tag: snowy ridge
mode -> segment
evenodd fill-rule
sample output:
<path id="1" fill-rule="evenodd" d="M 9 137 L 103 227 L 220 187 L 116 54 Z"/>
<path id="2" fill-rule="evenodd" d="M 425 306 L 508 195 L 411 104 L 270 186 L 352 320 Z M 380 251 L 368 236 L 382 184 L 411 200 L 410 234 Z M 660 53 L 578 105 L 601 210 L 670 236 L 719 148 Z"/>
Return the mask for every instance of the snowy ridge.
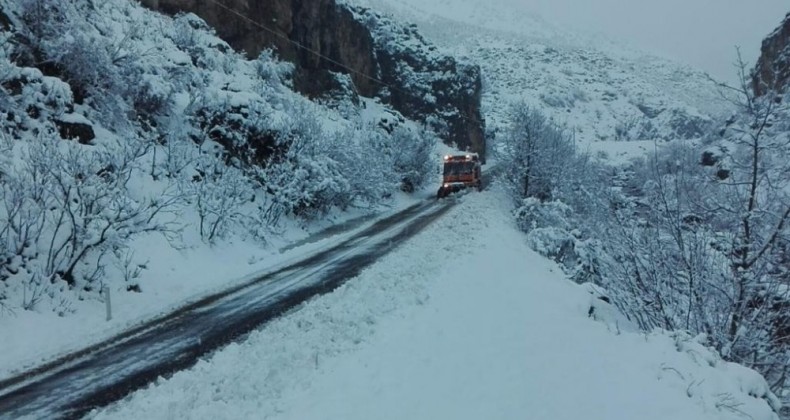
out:
<path id="1" fill-rule="evenodd" d="M 195 417 L 217 418 L 348 419 L 524 418 L 537 419 L 741 419 L 745 415 L 758 420 L 777 418 L 769 406 L 776 403 L 764 380 L 755 371 L 721 361 L 717 355 L 700 343 L 702 338 L 657 332 L 649 335 L 630 332 L 612 319 L 600 318 L 595 322 L 588 314 L 593 298 L 585 288 L 565 280 L 557 266 L 529 250 L 505 209 L 508 202 L 501 190 L 467 195 L 447 216 L 333 293 L 318 298 L 255 333 L 246 342 L 231 345 L 194 367 L 157 383 L 114 406 L 94 412 L 89 418 L 104 419 Z"/>
<path id="2" fill-rule="evenodd" d="M 508 104 L 522 99 L 575 132 L 576 137 L 583 145 L 599 141 L 661 140 L 700 138 L 713 118 L 732 111 L 723 105 L 715 84 L 701 71 L 641 52 L 631 47 L 597 36 L 582 36 L 551 25 L 529 12 L 524 6 L 512 1 L 479 2 L 467 0 L 446 0 L 442 2 L 371 0 L 353 0 L 358 3 L 376 6 L 405 20 L 415 22 L 426 37 L 453 54 L 481 64 L 485 80 L 483 101 L 487 123 L 495 132 L 507 121 Z"/>

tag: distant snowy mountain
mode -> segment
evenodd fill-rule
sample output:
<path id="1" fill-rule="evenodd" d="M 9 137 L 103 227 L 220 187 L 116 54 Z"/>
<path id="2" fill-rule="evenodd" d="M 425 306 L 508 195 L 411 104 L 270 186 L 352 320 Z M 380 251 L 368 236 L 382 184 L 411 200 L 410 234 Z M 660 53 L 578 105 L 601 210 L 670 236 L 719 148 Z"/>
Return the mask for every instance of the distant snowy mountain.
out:
<path id="1" fill-rule="evenodd" d="M 651 55 L 601 37 L 582 36 L 550 24 L 517 2 L 509 0 L 478 2 L 467 0 L 446 0 L 433 2 L 376 0 L 346 0 L 358 4 L 377 8 L 417 24 L 426 37 L 454 55 L 468 58 L 482 67 L 485 84 L 483 104 L 489 130 L 496 132 L 507 119 L 508 103 L 523 100 L 574 131 L 578 141 L 588 144 L 599 141 L 692 139 L 700 137 L 716 115 L 731 112 L 722 103 L 715 83 L 704 72 Z"/>

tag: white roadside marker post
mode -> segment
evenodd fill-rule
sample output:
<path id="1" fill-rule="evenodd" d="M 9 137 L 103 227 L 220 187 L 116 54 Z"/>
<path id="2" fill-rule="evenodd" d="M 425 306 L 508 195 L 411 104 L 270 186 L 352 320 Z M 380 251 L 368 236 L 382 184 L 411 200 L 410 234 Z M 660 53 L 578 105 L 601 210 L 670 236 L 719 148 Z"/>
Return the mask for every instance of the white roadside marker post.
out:
<path id="1" fill-rule="evenodd" d="M 103 288 L 103 292 L 105 300 L 106 306 L 106 321 L 110 321 L 112 318 L 112 313 L 111 302 L 110 291 L 109 287 L 105 285 Z"/>

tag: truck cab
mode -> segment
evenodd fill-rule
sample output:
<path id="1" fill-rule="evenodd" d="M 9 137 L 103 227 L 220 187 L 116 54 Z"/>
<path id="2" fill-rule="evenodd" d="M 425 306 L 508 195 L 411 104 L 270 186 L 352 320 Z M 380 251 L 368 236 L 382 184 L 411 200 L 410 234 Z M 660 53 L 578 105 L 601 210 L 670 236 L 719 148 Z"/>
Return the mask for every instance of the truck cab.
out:
<path id="1" fill-rule="evenodd" d="M 469 153 L 460 155 L 445 155 L 443 161 L 443 181 L 437 193 L 437 198 L 441 198 L 445 197 L 451 193 L 472 187 L 479 190 L 482 188 L 481 171 L 481 165 L 479 157 L 476 153 Z"/>

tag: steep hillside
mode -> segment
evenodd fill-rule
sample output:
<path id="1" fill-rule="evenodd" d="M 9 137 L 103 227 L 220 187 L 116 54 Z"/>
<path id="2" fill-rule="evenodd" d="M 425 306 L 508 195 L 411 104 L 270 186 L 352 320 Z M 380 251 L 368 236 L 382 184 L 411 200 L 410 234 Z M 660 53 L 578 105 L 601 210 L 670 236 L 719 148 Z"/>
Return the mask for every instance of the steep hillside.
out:
<path id="1" fill-rule="evenodd" d="M 700 138 L 711 123 L 711 117 L 730 111 L 721 103 L 715 84 L 702 72 L 630 49 L 599 38 L 585 38 L 555 27 L 530 14 L 517 2 L 502 0 L 488 4 L 464 0 L 452 0 L 430 3 L 416 1 L 396 2 L 385 0 L 353 0 L 357 4 L 374 5 L 406 20 L 415 22 L 428 38 L 440 45 L 444 50 L 480 63 L 484 75 L 483 108 L 491 131 L 498 131 L 508 119 L 508 104 L 522 100 L 575 131 L 576 139 L 584 144 L 606 140 L 664 140 Z"/>
<path id="2" fill-rule="evenodd" d="M 316 222 L 333 212 L 358 208 L 373 209 L 389 201 L 400 190 L 420 189 L 435 170 L 437 137 L 378 101 L 340 97 L 329 106 L 314 103 L 293 91 L 293 65 L 278 60 L 267 50 L 250 61 L 217 37 L 204 21 L 192 14 L 167 17 L 127 0 L 93 1 L 32 0 L 28 2 L 2 1 L 0 7 L 8 26 L 0 35 L 0 199 L 0 310 L 54 312 L 64 316 L 99 302 L 103 288 L 145 293 L 146 279 L 160 277 L 167 266 L 183 271 L 189 254 L 172 256 L 172 250 L 199 249 L 212 256 L 211 247 L 229 243 L 259 251 L 290 227 Z M 171 283 L 190 284 L 187 276 L 167 276 Z"/>
<path id="3" fill-rule="evenodd" d="M 780 92 L 785 92 L 790 82 L 790 14 L 788 14 L 780 25 L 767 37 L 763 41 L 761 49 L 761 53 L 752 75 L 752 88 L 758 96 L 763 95 L 766 91 L 774 89 Z"/>
<path id="4" fill-rule="evenodd" d="M 173 13 L 181 11 L 192 12 L 205 19 L 231 46 L 255 58 L 265 48 L 273 48 L 283 59 L 293 62 L 296 67 L 294 85 L 297 90 L 312 97 L 355 95 L 378 98 L 409 118 L 426 123 L 448 143 L 483 154 L 485 154 L 484 123 L 480 113 L 481 73 L 476 65 L 458 62 L 451 56 L 438 53 L 416 30 L 380 16 L 371 10 L 352 7 L 329 0 L 254 2 L 239 0 L 224 3 L 180 0 L 144 0 L 143 4 L 158 10 Z M 351 84 L 343 82 L 350 77 Z"/>
<path id="5" fill-rule="evenodd" d="M 376 75 L 376 60 L 373 48 L 373 40 L 367 28 L 355 19 L 349 10 L 335 7 L 334 0 L 299 1 L 281 0 L 263 2 L 243 0 L 217 2 L 190 0 L 142 0 L 141 5 L 170 14 L 191 12 L 199 16 L 217 31 L 218 35 L 236 49 L 244 52 L 250 57 L 257 57 L 264 49 L 275 49 L 281 58 L 297 64 L 295 88 L 314 97 L 333 89 L 331 72 L 348 72 L 334 62 L 340 63 L 354 71 L 349 74 L 358 92 L 365 96 L 373 96 L 379 88 L 371 78 Z"/>

